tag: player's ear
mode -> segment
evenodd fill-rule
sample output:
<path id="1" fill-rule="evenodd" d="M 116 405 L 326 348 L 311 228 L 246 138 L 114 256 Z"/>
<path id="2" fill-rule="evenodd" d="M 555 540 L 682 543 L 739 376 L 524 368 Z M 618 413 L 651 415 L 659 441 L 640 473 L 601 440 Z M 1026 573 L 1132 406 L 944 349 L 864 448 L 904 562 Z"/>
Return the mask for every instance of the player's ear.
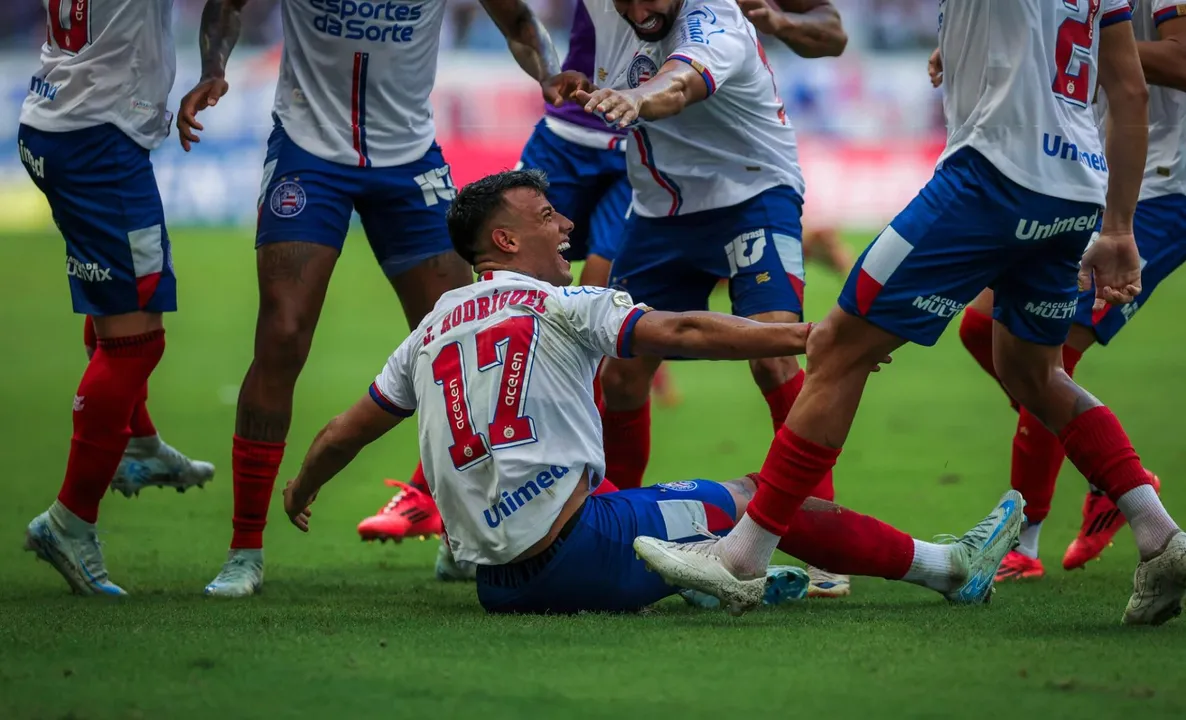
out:
<path id="1" fill-rule="evenodd" d="M 499 252 L 507 254 L 516 254 L 519 249 L 519 243 L 513 231 L 507 228 L 496 228 L 492 230 L 491 237 L 494 248 Z"/>

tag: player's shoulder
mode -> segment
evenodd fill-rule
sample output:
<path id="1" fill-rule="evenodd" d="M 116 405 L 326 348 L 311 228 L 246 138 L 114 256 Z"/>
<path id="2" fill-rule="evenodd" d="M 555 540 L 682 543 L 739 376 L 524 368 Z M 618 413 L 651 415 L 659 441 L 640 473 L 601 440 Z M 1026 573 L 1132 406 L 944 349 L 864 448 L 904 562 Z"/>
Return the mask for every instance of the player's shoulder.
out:
<path id="1" fill-rule="evenodd" d="M 678 44 L 693 43 L 711 45 L 713 37 L 731 30 L 743 29 L 748 23 L 737 4 L 728 0 L 686 0 L 677 17 L 675 32 Z"/>

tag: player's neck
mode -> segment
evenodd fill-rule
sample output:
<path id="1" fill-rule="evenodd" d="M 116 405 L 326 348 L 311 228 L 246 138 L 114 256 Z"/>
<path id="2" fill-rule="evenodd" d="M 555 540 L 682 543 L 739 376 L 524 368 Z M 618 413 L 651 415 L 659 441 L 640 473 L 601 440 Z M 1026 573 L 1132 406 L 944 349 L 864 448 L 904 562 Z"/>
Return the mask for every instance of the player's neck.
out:
<path id="1" fill-rule="evenodd" d="M 480 276 L 485 273 L 498 271 L 509 272 L 520 274 L 539 280 L 540 278 L 535 274 L 524 269 L 496 262 L 482 262 L 475 266 L 475 272 Z"/>

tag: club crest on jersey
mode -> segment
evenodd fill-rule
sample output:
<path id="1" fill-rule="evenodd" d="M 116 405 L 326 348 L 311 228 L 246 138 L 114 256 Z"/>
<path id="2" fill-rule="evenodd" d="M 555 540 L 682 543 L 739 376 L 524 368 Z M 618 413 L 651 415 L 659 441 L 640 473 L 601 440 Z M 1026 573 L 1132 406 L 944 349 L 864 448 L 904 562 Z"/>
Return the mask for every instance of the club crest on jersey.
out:
<path id="1" fill-rule="evenodd" d="M 694 490 L 698 487 L 698 483 L 694 481 L 679 481 L 675 482 L 665 483 L 658 484 L 658 487 L 679 492 L 689 492 Z"/>
<path id="2" fill-rule="evenodd" d="M 293 217 L 299 214 L 304 208 L 306 204 L 306 193 L 298 183 L 290 181 L 283 181 L 273 191 L 269 203 L 272 212 L 279 217 Z"/>
<path id="3" fill-rule="evenodd" d="M 657 73 L 658 67 L 655 62 L 649 56 L 642 54 L 638 54 L 633 59 L 628 69 L 627 76 L 627 80 L 629 87 L 636 88 L 650 79 Z"/>

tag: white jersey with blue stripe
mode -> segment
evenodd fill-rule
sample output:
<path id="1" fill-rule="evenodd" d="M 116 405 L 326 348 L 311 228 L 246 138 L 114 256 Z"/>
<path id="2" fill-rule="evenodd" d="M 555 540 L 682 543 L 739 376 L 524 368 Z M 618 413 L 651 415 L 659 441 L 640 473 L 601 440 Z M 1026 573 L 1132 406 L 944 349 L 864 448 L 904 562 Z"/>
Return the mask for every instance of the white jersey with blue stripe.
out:
<path id="1" fill-rule="evenodd" d="M 627 357 L 635 324 L 648 308 L 635 304 L 628 294 L 604 288 L 554 286 L 515 272 L 485 273 L 479 282 L 444 294 L 414 332 L 398 348 L 371 386 L 370 395 L 380 407 L 401 417 L 418 413 L 420 455 L 425 475 L 448 531 L 451 548 L 457 560 L 493 565 L 508 563 L 545 537 L 584 474 L 594 488 L 604 478 L 605 466 L 601 421 L 593 394 L 593 378 L 604 356 Z"/>
<path id="2" fill-rule="evenodd" d="M 436 138 L 430 94 L 435 81 L 441 26 L 445 10 L 444 0 L 280 0 L 284 45 L 274 110 L 290 138 L 305 151 L 328 161 L 359 167 L 403 165 L 421 158 Z"/>
<path id="3" fill-rule="evenodd" d="M 1149 85 L 1149 131 L 1146 167 L 1140 195 L 1141 200 L 1175 194 L 1186 194 L 1186 93 L 1163 86 Z M 1186 4 L 1177 4 L 1175 0 L 1134 0 L 1133 13 L 1134 33 L 1138 41 L 1155 41 L 1159 38 L 1158 27 L 1164 22 L 1177 17 L 1186 17 Z M 1106 110 L 1106 96 L 1101 90 L 1097 116 L 1102 119 Z"/>
<path id="4" fill-rule="evenodd" d="M 110 123 L 121 130 L 142 147 L 154 150 L 168 134 L 172 117 L 167 108 L 167 98 L 175 79 L 176 57 L 171 25 L 173 0 L 43 0 L 47 10 L 47 39 L 41 50 L 41 67 L 32 77 L 20 116 L 20 122 L 46 132 L 73 131 Z"/>
<path id="5" fill-rule="evenodd" d="M 1127 22 L 1132 18 L 1127 0 L 941 0 L 939 46 L 943 62 L 944 109 L 948 131 L 948 143 L 939 163 L 963 147 L 972 147 L 985 156 L 1004 176 L 1032 191 L 1075 201 L 1105 204 L 1108 169 L 1099 132 L 1091 105 L 1097 88 L 1100 28 L 1119 22 Z"/>
<path id="6" fill-rule="evenodd" d="M 634 211 L 645 217 L 675 216 L 737 205 L 774 186 L 788 186 L 804 194 L 804 180 L 799 166 L 796 134 L 777 92 L 775 79 L 755 29 L 732 0 L 685 0 L 669 36 L 658 42 L 639 41 L 628 23 L 614 12 L 610 0 L 596 0 L 609 7 L 609 12 L 591 13 L 595 21 L 612 27 L 598 27 L 598 67 L 607 69 L 607 80 L 597 85 L 619 89 L 634 88 L 654 76 L 667 60 L 685 61 L 704 77 L 710 96 L 674 116 L 653 122 L 643 122 L 633 130 L 627 153 Z M 616 42 L 600 42 L 601 36 L 615 34 Z"/>

